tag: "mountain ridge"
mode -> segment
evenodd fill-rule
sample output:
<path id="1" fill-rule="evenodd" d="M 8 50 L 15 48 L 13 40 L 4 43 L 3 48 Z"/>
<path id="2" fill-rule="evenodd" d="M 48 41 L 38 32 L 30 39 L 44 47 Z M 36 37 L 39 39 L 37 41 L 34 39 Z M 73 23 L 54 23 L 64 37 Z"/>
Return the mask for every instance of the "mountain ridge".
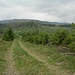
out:
<path id="1" fill-rule="evenodd" d="M 6 23 L 19 22 L 32 22 L 30 21 L 35 22 L 36 22 L 44 24 L 48 24 L 59 25 L 67 25 L 71 23 L 69 23 L 63 22 L 65 23 L 61 22 L 63 23 L 58 22 L 54 22 L 44 21 L 32 19 L 10 19 L 8 20 L 1 20 L 0 23 Z"/>

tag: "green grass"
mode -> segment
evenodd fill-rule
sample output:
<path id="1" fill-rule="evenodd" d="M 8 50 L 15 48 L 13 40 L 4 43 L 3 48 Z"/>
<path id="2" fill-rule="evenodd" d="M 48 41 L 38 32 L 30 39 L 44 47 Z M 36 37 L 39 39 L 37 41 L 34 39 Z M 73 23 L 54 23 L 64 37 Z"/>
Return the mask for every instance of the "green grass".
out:
<path id="1" fill-rule="evenodd" d="M 51 65 L 56 65 L 62 68 L 63 69 L 69 70 L 71 72 L 75 72 L 75 56 L 73 55 L 67 55 L 61 54 L 61 53 L 56 46 L 50 45 L 52 46 L 48 46 L 38 45 L 32 44 L 28 42 L 23 42 L 24 45 L 30 50 L 36 53 L 37 53 L 37 56 L 38 54 L 41 58 L 41 56 L 45 58 L 43 59 L 46 59 L 48 63 L 53 64 Z"/>
<path id="2" fill-rule="evenodd" d="M 6 54 L 8 49 L 11 45 L 11 42 L 5 42 L 1 40 L 0 41 L 0 75 L 3 75 L 4 71 L 5 71 L 7 62 L 6 59 Z"/>
<path id="3" fill-rule="evenodd" d="M 16 43 L 14 50 L 14 59 L 16 64 L 14 65 L 16 66 L 18 71 L 19 71 L 21 75 L 54 75 L 52 74 L 51 74 L 48 68 L 43 65 L 45 64 L 37 60 L 33 57 L 31 56 L 25 51 L 20 47 L 19 43 Z"/>

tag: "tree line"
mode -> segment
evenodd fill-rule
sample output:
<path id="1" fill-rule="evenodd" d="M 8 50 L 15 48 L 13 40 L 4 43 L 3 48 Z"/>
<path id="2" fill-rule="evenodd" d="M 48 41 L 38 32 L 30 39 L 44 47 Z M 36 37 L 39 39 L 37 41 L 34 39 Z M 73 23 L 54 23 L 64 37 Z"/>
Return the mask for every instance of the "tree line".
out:
<path id="1" fill-rule="evenodd" d="M 23 40 L 27 42 L 27 41 L 35 44 L 49 45 L 50 44 L 60 46 L 58 45 L 62 45 L 65 46 L 75 51 L 75 25 L 73 22 L 72 24 L 72 32 L 70 33 L 66 30 L 58 30 L 52 35 L 49 33 L 42 32 L 37 29 L 32 31 L 31 33 L 31 31 L 22 33 L 19 35 L 21 35 Z M 4 33 L 3 38 L 3 40 L 8 41 L 13 41 L 15 37 L 14 33 L 12 29 L 13 28 L 8 28 L 8 30 Z"/>
<path id="2" fill-rule="evenodd" d="M 44 33 L 46 32 L 42 33 L 36 30 L 32 32 L 28 32 L 24 33 L 21 35 L 23 40 L 27 42 L 27 41 L 35 44 L 43 44 L 44 45 L 51 44 L 59 46 L 60 45 L 65 46 L 73 50 L 74 52 L 75 50 L 75 25 L 73 22 L 72 25 L 72 32 L 70 33 L 66 30 L 58 30 L 53 34 L 55 35 L 48 34 L 50 33 Z"/>

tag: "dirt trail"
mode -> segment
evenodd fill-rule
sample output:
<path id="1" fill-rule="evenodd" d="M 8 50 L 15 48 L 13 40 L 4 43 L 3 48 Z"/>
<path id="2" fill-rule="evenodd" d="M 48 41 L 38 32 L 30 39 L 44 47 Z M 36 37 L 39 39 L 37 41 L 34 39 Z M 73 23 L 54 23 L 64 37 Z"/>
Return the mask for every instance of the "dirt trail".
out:
<path id="1" fill-rule="evenodd" d="M 14 67 L 13 54 L 13 50 L 15 43 L 13 43 L 6 56 L 7 64 L 7 68 L 4 75 L 19 75 L 18 72 L 17 72 L 15 67 Z"/>
<path id="2" fill-rule="evenodd" d="M 70 71 L 67 71 L 63 70 L 59 67 L 54 65 L 49 64 L 44 58 L 40 57 L 41 56 L 36 54 L 38 53 L 35 53 L 33 50 L 33 52 L 27 49 L 21 42 L 20 40 L 19 43 L 21 47 L 22 48 L 30 55 L 39 61 L 43 62 L 46 67 L 50 70 L 56 75 L 75 75 L 68 72 Z"/>

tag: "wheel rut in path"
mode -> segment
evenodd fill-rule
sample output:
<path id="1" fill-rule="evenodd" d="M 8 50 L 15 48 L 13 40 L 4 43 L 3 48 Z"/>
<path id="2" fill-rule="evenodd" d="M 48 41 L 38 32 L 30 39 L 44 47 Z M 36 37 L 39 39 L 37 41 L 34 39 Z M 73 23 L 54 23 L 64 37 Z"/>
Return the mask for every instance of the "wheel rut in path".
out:
<path id="1" fill-rule="evenodd" d="M 13 57 L 13 50 L 15 43 L 14 41 L 11 47 L 8 51 L 6 57 L 7 64 L 7 68 L 4 75 L 19 75 L 19 74 L 16 70 L 15 66 L 14 65 L 15 63 Z"/>
<path id="2" fill-rule="evenodd" d="M 23 49 L 30 55 L 39 61 L 44 63 L 44 67 L 45 66 L 50 70 L 56 75 L 73 75 L 75 74 L 71 74 L 69 71 L 61 69 L 59 66 L 52 65 L 47 62 L 44 58 L 40 57 L 40 55 L 37 55 L 33 50 L 33 52 L 29 50 L 24 46 L 26 45 L 23 45 L 23 44 L 20 40 L 19 43 L 22 49 Z"/>

